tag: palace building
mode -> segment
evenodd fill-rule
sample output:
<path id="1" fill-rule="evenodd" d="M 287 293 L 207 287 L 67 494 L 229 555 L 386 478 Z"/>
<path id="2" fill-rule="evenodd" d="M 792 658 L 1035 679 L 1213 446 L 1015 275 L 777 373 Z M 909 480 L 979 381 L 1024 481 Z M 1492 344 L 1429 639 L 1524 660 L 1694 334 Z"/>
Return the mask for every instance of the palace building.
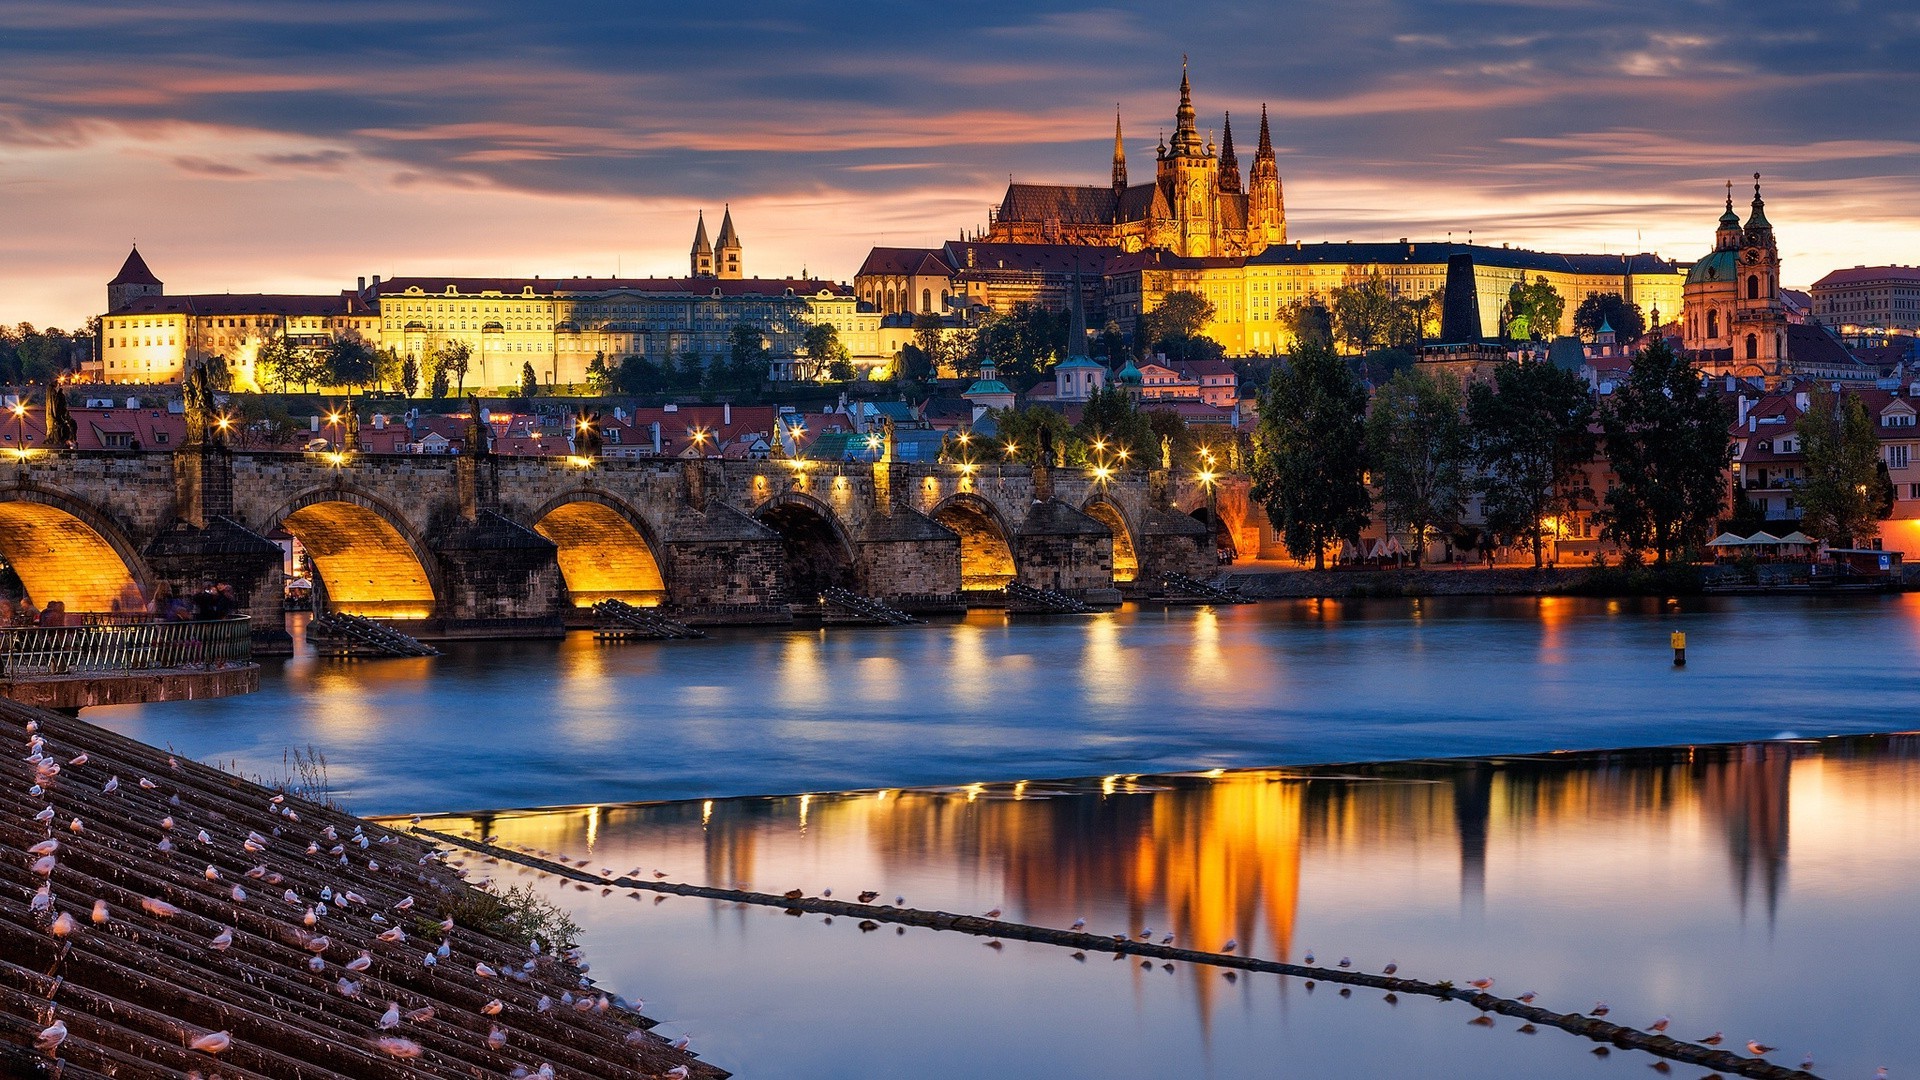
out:
<path id="1" fill-rule="evenodd" d="M 726 355 L 735 325 L 755 326 L 776 358 L 796 355 L 809 325 L 830 323 L 855 359 L 880 363 L 894 351 L 884 347 L 879 314 L 863 307 L 846 284 L 811 278 L 746 278 L 741 240 L 727 211 L 715 241 L 710 241 L 701 215 L 690 254 L 689 276 L 682 278 L 482 278 L 421 275 L 359 282 L 355 289 L 320 295 L 244 294 L 169 295 L 136 249 L 108 286 L 108 309 L 101 319 L 101 355 L 89 375 L 105 383 L 176 382 L 190 365 L 212 356 L 225 356 L 243 388 L 253 381 L 252 360 L 262 340 L 280 338 L 297 347 L 323 348 L 337 336 L 352 335 L 423 363 L 449 342 L 463 342 L 471 349 L 467 385 L 490 388 L 517 385 L 524 365 L 531 364 L 540 382 L 551 385 L 579 384 L 596 355 L 612 366 L 630 354 L 658 362 L 689 353 L 706 358 Z"/>
<path id="2" fill-rule="evenodd" d="M 1130 185 L 1121 123 L 1117 114 L 1110 185 L 1104 187 L 1010 183 L 1000 204 L 992 213 L 986 241 L 1007 244 L 1059 244 L 1116 248 L 1127 253 L 1156 248 L 1184 257 L 1247 257 L 1286 240 L 1286 220 L 1279 173 L 1263 105 L 1255 159 L 1243 188 L 1228 115 L 1223 121 L 1222 140 L 1217 149 L 1209 136 L 1204 142 L 1198 130 L 1184 61 L 1172 143 L 1161 142 L 1156 151 L 1155 174 L 1149 183 Z"/>

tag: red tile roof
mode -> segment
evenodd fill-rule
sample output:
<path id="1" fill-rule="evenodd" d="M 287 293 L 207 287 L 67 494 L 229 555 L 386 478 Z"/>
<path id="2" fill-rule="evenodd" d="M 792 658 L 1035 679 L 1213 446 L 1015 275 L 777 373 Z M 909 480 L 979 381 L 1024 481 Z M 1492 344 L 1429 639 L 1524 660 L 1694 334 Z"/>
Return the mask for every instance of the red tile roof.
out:
<path id="1" fill-rule="evenodd" d="M 136 247 L 132 248 L 122 267 L 114 279 L 109 282 L 109 286 L 134 284 L 158 286 L 162 284 L 150 270 L 139 253 Z"/>

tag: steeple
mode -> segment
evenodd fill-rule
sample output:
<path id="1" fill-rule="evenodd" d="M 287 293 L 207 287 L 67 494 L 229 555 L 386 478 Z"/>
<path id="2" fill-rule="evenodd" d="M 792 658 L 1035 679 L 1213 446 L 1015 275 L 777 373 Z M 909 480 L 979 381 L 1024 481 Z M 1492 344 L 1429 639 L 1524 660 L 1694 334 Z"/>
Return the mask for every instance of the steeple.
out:
<path id="1" fill-rule="evenodd" d="M 704 225 L 704 211 L 700 211 L 696 233 L 690 252 L 690 277 L 714 277 L 714 250 Z"/>
<path id="2" fill-rule="evenodd" d="M 1231 131 L 1230 113 L 1226 113 L 1223 125 L 1223 132 L 1219 155 L 1219 190 L 1224 193 L 1237 194 L 1241 192 L 1239 164 L 1234 149 Z"/>
<path id="3" fill-rule="evenodd" d="M 1180 102 L 1176 115 L 1176 128 L 1170 152 L 1175 156 L 1204 157 L 1203 146 L 1195 124 L 1195 112 L 1191 100 L 1191 92 L 1187 69 L 1187 60 L 1183 55 L 1182 76 L 1180 87 Z"/>
<path id="4" fill-rule="evenodd" d="M 151 271 L 139 253 L 136 245 L 131 250 L 119 272 L 108 284 L 108 312 L 112 312 L 141 296 L 165 294 L 163 284 Z"/>
<path id="5" fill-rule="evenodd" d="M 1719 219 L 1716 234 L 1716 250 L 1734 250 L 1741 246 L 1743 238 L 1740 219 L 1732 207 L 1731 190 L 1731 180 L 1726 182 L 1727 193 L 1724 212 Z"/>
<path id="6" fill-rule="evenodd" d="M 1116 192 L 1124 190 L 1128 185 L 1124 146 L 1121 129 L 1119 106 L 1116 103 L 1116 115 L 1115 138 L 1112 166 L 1112 185 Z"/>
<path id="7" fill-rule="evenodd" d="M 742 255 L 742 245 L 731 219 L 729 206 L 724 211 L 715 252 L 715 271 L 721 279 L 738 279 L 743 276 Z"/>
<path id="8" fill-rule="evenodd" d="M 1770 245 L 1772 241 L 1772 231 L 1770 223 L 1764 214 L 1764 201 L 1761 194 L 1760 173 L 1754 173 L 1754 192 L 1749 216 L 1745 226 L 1748 244 Z"/>
<path id="9" fill-rule="evenodd" d="M 1262 103 L 1261 118 L 1256 156 L 1256 161 L 1274 159 L 1274 153 L 1271 141 L 1267 110 L 1267 106 Z"/>
<path id="10" fill-rule="evenodd" d="M 1069 299 L 1069 307 L 1071 316 L 1069 340 L 1067 346 L 1067 359 L 1087 356 L 1087 325 L 1083 304 L 1082 282 L 1080 272 L 1076 269 L 1073 276 L 1071 285 L 1072 293 Z"/>
<path id="11" fill-rule="evenodd" d="M 1285 218 L 1279 173 L 1271 139 L 1266 107 L 1263 103 L 1257 153 L 1247 178 L 1249 248 L 1256 251 L 1268 245 L 1285 242 Z"/>

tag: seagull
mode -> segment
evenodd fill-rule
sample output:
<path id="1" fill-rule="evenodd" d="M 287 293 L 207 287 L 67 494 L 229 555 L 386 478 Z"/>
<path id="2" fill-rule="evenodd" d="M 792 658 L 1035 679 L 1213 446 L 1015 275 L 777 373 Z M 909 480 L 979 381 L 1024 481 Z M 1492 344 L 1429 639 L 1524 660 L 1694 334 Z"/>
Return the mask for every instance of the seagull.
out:
<path id="1" fill-rule="evenodd" d="M 60 844 L 58 840 L 50 838 L 35 844 L 28 848 L 28 853 L 36 856 L 53 854 L 59 850 Z"/>
<path id="2" fill-rule="evenodd" d="M 1168 933 L 1163 938 L 1160 945 L 1169 946 L 1173 944 L 1175 937 L 1173 933 Z"/>
<path id="3" fill-rule="evenodd" d="M 486 1015 L 492 1016 L 500 1014 L 504 1007 L 504 1003 L 496 997 L 481 1007 L 481 1012 Z"/>
<path id="4" fill-rule="evenodd" d="M 56 1020 L 53 1024 L 41 1030 L 36 1041 L 36 1047 L 44 1053 L 53 1054 L 68 1036 L 68 1030 L 63 1021 Z"/>
<path id="5" fill-rule="evenodd" d="M 117 791 L 119 787 L 119 779 L 117 775 L 111 777 L 102 788 L 103 793 L 111 794 Z"/>
<path id="6" fill-rule="evenodd" d="M 197 832 L 196 841 L 203 845 L 210 845 L 212 841 L 210 834 L 206 830 L 202 829 Z"/>
<path id="7" fill-rule="evenodd" d="M 55 815 L 52 807 L 50 805 L 34 815 L 34 821 L 42 823 L 46 823 L 51 821 Z"/>
<path id="8" fill-rule="evenodd" d="M 370 953 L 362 949 L 360 955 L 346 964 L 346 969 L 353 972 L 361 972 L 370 968 L 372 961 Z"/>
<path id="9" fill-rule="evenodd" d="M 52 900 L 49 883 L 43 883 L 36 892 L 30 904 L 30 911 L 36 914 L 43 911 L 51 910 Z"/>
<path id="10" fill-rule="evenodd" d="M 1757 1057 L 1763 1057 L 1777 1049 L 1777 1047 L 1767 1046 L 1760 1043 L 1756 1040 L 1749 1040 L 1746 1045 L 1748 1052 Z"/>
<path id="11" fill-rule="evenodd" d="M 1495 979 L 1491 977 L 1485 977 L 1469 981 L 1468 985 L 1483 992 L 1490 990 L 1495 983 Z"/>
<path id="12" fill-rule="evenodd" d="M 1800 1068 L 1804 1071 L 1810 1071 L 1814 1065 L 1813 1053 L 1809 1052 L 1804 1055 Z"/>
<path id="13" fill-rule="evenodd" d="M 1001 909 L 996 907 L 986 912 L 984 917 L 990 919 L 999 919 L 1001 915 Z"/>
<path id="14" fill-rule="evenodd" d="M 69 828 L 72 833 L 78 835 L 84 833 L 84 822 L 78 817 L 74 817 L 69 824 Z"/>
<path id="15" fill-rule="evenodd" d="M 217 951 L 225 951 L 233 942 L 233 929 L 224 927 L 221 932 L 209 941 L 209 947 Z"/>
<path id="16" fill-rule="evenodd" d="M 156 789 L 157 785 L 149 779 L 142 777 L 138 782 L 140 787 L 144 789 L 151 790 Z"/>
<path id="17" fill-rule="evenodd" d="M 244 903 L 247 898 L 247 893 L 240 885 L 236 884 L 231 888 L 231 896 L 234 902 L 239 903 Z"/>
<path id="18" fill-rule="evenodd" d="M 483 962 L 476 963 L 475 970 L 476 976 L 484 978 L 496 977 L 497 973 L 495 969 Z"/>
<path id="19" fill-rule="evenodd" d="M 160 918 L 169 918 L 180 913 L 180 909 L 168 902 L 154 898 L 143 898 L 140 905 L 147 913 Z"/>
<path id="20" fill-rule="evenodd" d="M 1077 919 L 1070 925 L 1070 930 L 1076 932 L 1084 930 L 1086 923 L 1085 919 L 1082 917 Z"/>
<path id="21" fill-rule="evenodd" d="M 1230 939 L 1221 947 L 1221 951 L 1225 953 L 1233 953 L 1238 947 L 1237 939 Z"/>
<path id="22" fill-rule="evenodd" d="M 1709 1035 L 1695 1040 L 1703 1045 L 1715 1046 L 1719 1045 L 1723 1040 L 1723 1032 L 1717 1031 Z"/>
<path id="23" fill-rule="evenodd" d="M 357 996 L 360 988 L 360 983 L 342 976 L 336 981 L 336 989 L 343 996 L 351 998 Z"/>
<path id="24" fill-rule="evenodd" d="M 489 1048 L 497 1051 L 503 1047 L 507 1040 L 507 1033 L 495 1023 L 490 1028 L 486 1041 Z"/>
<path id="25" fill-rule="evenodd" d="M 85 751 L 70 759 L 68 765 L 79 766 L 87 764 L 89 760 L 89 756 Z"/>
<path id="26" fill-rule="evenodd" d="M 1648 1030 L 1658 1033 L 1666 1031 L 1671 1021 L 1670 1016 L 1663 1015 L 1649 1025 Z"/>
<path id="27" fill-rule="evenodd" d="M 1311 951 L 1307 951 L 1303 957 L 1303 962 L 1307 965 L 1312 965 L 1316 962 L 1314 953 Z"/>
<path id="28" fill-rule="evenodd" d="M 389 1007 L 377 1021 L 377 1026 L 382 1030 L 389 1030 L 398 1026 L 400 1019 L 399 1007 L 397 1002 L 390 1002 Z"/>
<path id="29" fill-rule="evenodd" d="M 384 1053 L 397 1058 L 408 1059 L 420 1057 L 424 1051 L 418 1043 L 402 1037 L 389 1035 L 380 1037 L 374 1041 L 374 1046 Z"/>
<path id="30" fill-rule="evenodd" d="M 103 900 L 96 900 L 93 906 L 91 919 L 96 924 L 105 924 L 109 918 L 108 904 Z"/>
<path id="31" fill-rule="evenodd" d="M 1390 961 L 1383 969 L 1383 973 L 1389 976 L 1394 975 L 1398 969 L 1397 961 Z"/>
<path id="32" fill-rule="evenodd" d="M 1590 1015 L 1597 1017 L 1603 1017 L 1609 1014 L 1610 1008 L 1606 1002 L 1603 1000 L 1597 1002 L 1592 1010 L 1590 1010 Z"/>
<path id="33" fill-rule="evenodd" d="M 54 920 L 49 929 L 54 936 L 63 938 L 72 934 L 76 927 L 75 921 L 69 913 L 62 912 Z"/>
<path id="34" fill-rule="evenodd" d="M 190 1048 L 211 1054 L 215 1054 L 223 1052 L 230 1048 L 232 1041 L 230 1033 L 226 1030 L 203 1035 L 195 1039 L 189 1044 Z"/>
<path id="35" fill-rule="evenodd" d="M 878 897 L 878 892 L 869 890 L 860 892 L 858 895 L 859 902 L 864 903 L 870 903 Z"/>
<path id="36" fill-rule="evenodd" d="M 1350 968 L 1352 964 L 1350 957 L 1343 956 L 1338 963 L 1338 967 L 1345 969 L 1346 968 Z"/>
<path id="37" fill-rule="evenodd" d="M 1153 931 L 1150 926 L 1142 929 L 1137 936 L 1142 940 L 1146 940 L 1152 937 Z"/>

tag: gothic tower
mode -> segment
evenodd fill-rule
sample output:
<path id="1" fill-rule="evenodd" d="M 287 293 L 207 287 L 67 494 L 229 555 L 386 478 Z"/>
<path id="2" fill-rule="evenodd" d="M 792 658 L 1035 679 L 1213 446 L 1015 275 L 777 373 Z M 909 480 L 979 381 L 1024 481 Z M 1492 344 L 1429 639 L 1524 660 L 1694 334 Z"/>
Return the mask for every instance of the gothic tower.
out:
<path id="1" fill-rule="evenodd" d="M 1239 164 L 1233 146 L 1230 118 L 1230 113 L 1226 113 L 1223 123 L 1223 133 L 1218 160 L 1218 188 L 1222 193 L 1233 194 L 1241 194 L 1241 184 Z"/>
<path id="2" fill-rule="evenodd" d="M 1189 80 L 1184 59 L 1175 130 L 1171 143 L 1157 162 L 1157 181 L 1173 214 L 1170 243 L 1160 244 L 1183 256 L 1204 257 L 1215 254 L 1218 199 L 1217 162 L 1204 145 L 1196 127 Z"/>
<path id="3" fill-rule="evenodd" d="M 697 278 L 715 276 L 714 250 L 704 225 L 704 212 L 701 210 L 695 236 L 690 253 L 690 276 Z"/>
<path id="4" fill-rule="evenodd" d="M 135 246 L 131 250 L 118 274 L 107 285 L 108 303 L 107 312 L 113 312 L 140 296 L 165 294 L 163 284 L 149 269 Z"/>
<path id="5" fill-rule="evenodd" d="M 1127 188 L 1127 171 L 1119 110 L 1116 106 L 1116 123 L 1114 148 L 1112 166 L 1112 186 L 1116 195 Z"/>
<path id="6" fill-rule="evenodd" d="M 1271 141 L 1266 108 L 1263 104 L 1256 156 L 1248 178 L 1248 229 L 1247 248 L 1253 253 L 1273 244 L 1284 243 L 1286 239 L 1285 216 L 1277 164 Z"/>
<path id="7" fill-rule="evenodd" d="M 729 207 L 724 212 L 715 250 L 717 276 L 723 279 L 739 279 L 743 277 L 742 253 L 741 242 L 732 222 Z"/>

